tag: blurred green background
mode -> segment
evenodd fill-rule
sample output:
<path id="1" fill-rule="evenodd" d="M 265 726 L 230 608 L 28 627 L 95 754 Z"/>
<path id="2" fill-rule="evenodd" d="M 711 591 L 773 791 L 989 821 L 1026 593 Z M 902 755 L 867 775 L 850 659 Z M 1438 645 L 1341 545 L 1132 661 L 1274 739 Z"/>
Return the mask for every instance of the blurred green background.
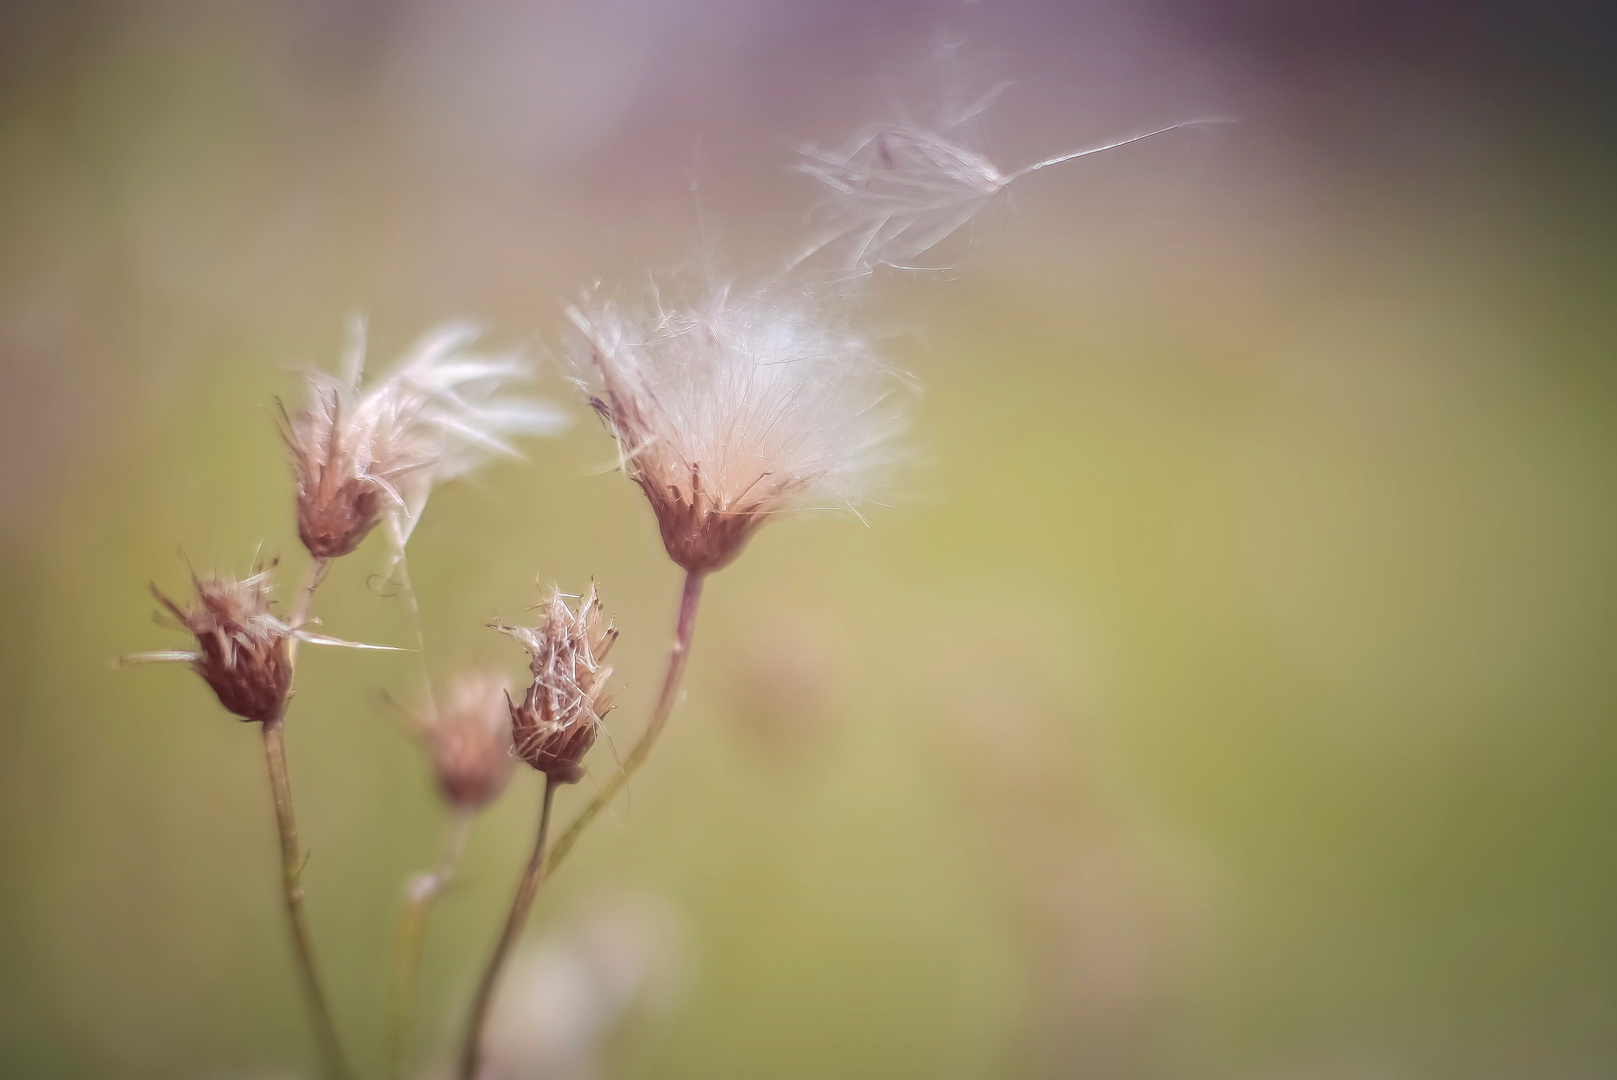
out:
<path id="1" fill-rule="evenodd" d="M 480 318 L 496 343 L 556 352 L 560 303 L 597 278 L 633 286 L 716 244 L 735 273 L 761 272 L 801 229 L 813 192 L 786 171 L 796 141 L 830 142 L 927 94 L 941 40 L 974 86 L 1018 78 L 983 123 L 1004 168 L 1176 119 L 1233 113 L 1239 125 L 1156 140 L 1027 178 L 984 218 L 955 274 L 877 278 L 864 325 L 922 385 L 901 496 L 858 521 L 808 514 L 770 527 L 708 586 L 684 703 L 646 770 L 541 897 L 529 937 L 544 942 L 630 896 L 653 909 L 654 1003 L 614 1028 L 606 1075 L 674 1078 L 969 1077 L 1221 1078 L 1594 1077 L 1617 1075 L 1617 668 L 1617 442 L 1610 68 L 1577 10 L 1393 5 L 971 5 L 176 3 L 9 5 L 0 20 L 0 596 L 0 1073 L 33 1077 L 313 1076 L 313 1059 L 287 953 L 258 739 L 181 669 L 111 670 L 112 657 L 179 642 L 151 624 L 147 581 L 181 590 L 186 563 L 244 571 L 258 546 L 301 574 L 286 460 L 267 409 L 305 363 L 334 364 L 348 312 L 368 311 L 377 367 L 438 318 Z M 483 624 L 594 576 L 620 627 L 618 745 L 641 724 L 659 680 L 678 584 L 638 490 L 610 473 L 611 445 L 555 373 L 538 390 L 577 409 L 571 432 L 436 494 L 411 545 L 433 672 L 494 662 L 519 675 L 522 654 Z M 383 985 L 401 882 L 431 862 L 446 818 L 385 694 L 411 696 L 415 657 L 308 650 L 288 734 L 313 925 L 344 1034 L 367 1076 L 380 1074 Z M 446 1048 L 529 843 L 539 786 L 524 774 L 475 829 L 463 876 L 432 924 L 417 1037 L 427 1069 Z M 375 539 L 335 569 L 315 608 L 333 635 L 404 644 L 410 633 Z"/>

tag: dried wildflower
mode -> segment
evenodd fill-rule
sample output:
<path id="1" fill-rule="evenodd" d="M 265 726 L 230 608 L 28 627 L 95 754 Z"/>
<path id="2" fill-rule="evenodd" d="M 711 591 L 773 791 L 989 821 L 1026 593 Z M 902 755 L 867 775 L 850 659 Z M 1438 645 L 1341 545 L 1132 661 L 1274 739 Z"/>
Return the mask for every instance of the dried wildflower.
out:
<path id="1" fill-rule="evenodd" d="M 508 382 L 531 376 L 531 366 L 517 355 L 487 356 L 467 352 L 481 331 L 465 323 L 446 323 L 425 334 L 391 372 L 362 391 L 360 384 L 365 352 L 364 323 L 356 319 L 341 376 L 309 371 L 310 408 L 283 419 L 283 434 L 292 454 L 297 481 L 297 518 L 300 539 L 315 558 L 334 558 L 351 552 L 380 521 L 385 522 L 395 553 L 401 553 L 435 485 L 463 475 L 494 455 L 519 456 L 506 439 L 513 434 L 551 434 L 563 427 L 565 417 L 549 404 L 500 396 Z"/>
<path id="2" fill-rule="evenodd" d="M 861 338 L 806 303 L 791 304 L 764 293 L 738 296 L 720 286 L 701 305 L 668 311 L 654 292 L 643 309 L 625 311 L 611 304 L 567 312 L 583 337 L 578 366 L 587 372 L 591 404 L 616 439 L 621 465 L 651 502 L 668 555 L 692 575 L 725 566 L 758 527 L 779 511 L 816 505 L 852 508 L 863 497 L 874 467 L 883 464 L 900 420 L 891 395 L 898 381 Z"/>
<path id="3" fill-rule="evenodd" d="M 605 684 L 612 671 L 603 662 L 618 638 L 618 629 L 602 618 L 602 604 L 593 584 L 573 611 L 562 594 L 551 588 L 544 619 L 537 627 L 495 625 L 495 629 L 520 641 L 529 654 L 529 670 L 534 679 L 520 705 L 508 701 L 511 718 L 511 735 L 517 756 L 559 783 L 574 784 L 584 776 L 583 757 L 594 743 L 602 720 L 611 709 L 611 695 Z"/>
<path id="4" fill-rule="evenodd" d="M 515 763 L 511 755 L 512 737 L 505 678 L 493 673 L 467 674 L 452 685 L 442 708 L 434 704 L 427 712 L 413 717 L 426 741 L 440 792 L 451 805 L 465 809 L 479 809 L 495 799 L 504 789 Z"/>
<path id="5" fill-rule="evenodd" d="M 541 625 L 531 628 L 495 624 L 495 628 L 516 638 L 530 652 L 532 681 L 521 704 L 508 703 L 515 753 L 534 768 L 558 783 L 574 783 L 583 777 L 582 758 L 594 743 L 603 719 L 612 706 L 606 684 L 612 669 L 603 663 L 618 635 L 615 627 L 603 619 L 602 607 L 593 584 L 573 611 L 561 593 L 552 589 Z"/>
<path id="6" fill-rule="evenodd" d="M 153 594 L 180 626 L 197 638 L 196 650 L 168 650 L 133 654 L 122 659 L 122 663 L 187 662 L 208 683 L 226 709 L 246 721 L 271 722 L 280 718 L 290 692 L 293 668 L 288 643 L 294 639 L 308 643 L 370 649 L 388 649 L 384 646 L 355 644 L 286 625 L 271 611 L 272 573 L 275 563 L 256 565 L 251 576 L 241 579 L 215 573 L 204 578 L 192 573 L 195 600 L 183 608 L 152 585 Z"/>
<path id="7" fill-rule="evenodd" d="M 970 106 L 933 128 L 905 120 L 864 128 L 838 149 L 803 146 L 797 170 L 818 179 L 829 191 L 827 227 L 795 261 L 800 262 L 822 250 L 833 247 L 842 251 L 845 271 L 861 275 L 883 265 L 904 269 L 966 225 L 1009 185 L 1032 172 L 1182 128 L 1228 121 L 1207 119 L 1177 123 L 1093 147 L 1048 158 L 1009 173 L 1002 172 L 984 152 L 971 124 L 1009 84 L 1002 84 Z"/>

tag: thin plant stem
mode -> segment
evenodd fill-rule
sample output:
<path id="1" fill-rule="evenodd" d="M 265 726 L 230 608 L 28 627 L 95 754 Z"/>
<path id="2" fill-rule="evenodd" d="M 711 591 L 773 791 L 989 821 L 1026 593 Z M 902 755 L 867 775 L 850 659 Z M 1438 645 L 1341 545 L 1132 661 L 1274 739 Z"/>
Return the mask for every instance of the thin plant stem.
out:
<path id="1" fill-rule="evenodd" d="M 545 868 L 546 875 L 553 873 L 587 828 L 614 800 L 643 762 L 670 718 L 689 654 L 703 581 L 702 574 L 688 573 L 685 579 L 676 622 L 675 637 L 661 691 L 650 720 L 618 770 L 570 824 L 554 844 Z"/>
<path id="2" fill-rule="evenodd" d="M 281 847 L 283 897 L 289 920 L 295 960 L 325 1073 L 334 1080 L 346 1080 L 353 1075 L 346 1061 L 318 973 L 311 936 L 303 906 L 301 879 L 303 862 L 298 843 L 283 733 L 284 715 L 262 724 L 267 765 Z M 308 618 L 313 596 L 329 569 L 330 559 L 316 557 L 311 563 L 295 601 L 290 620 L 292 629 L 301 629 Z M 287 642 L 288 658 L 295 670 L 298 639 L 292 635 Z"/>
<path id="3" fill-rule="evenodd" d="M 313 947 L 302 902 L 301 872 L 302 866 L 286 761 L 282 719 L 278 717 L 262 724 L 265 753 L 280 841 L 284 901 L 290 924 L 295 959 L 326 1075 L 334 1080 L 348 1080 L 352 1075 L 344 1057 L 317 971 Z"/>
<path id="4" fill-rule="evenodd" d="M 556 781 L 547 775 L 545 784 L 536 842 L 521 879 L 503 930 L 482 976 L 468 1020 L 460 1059 L 459 1080 L 476 1080 L 481 1062 L 481 1043 L 494 993 L 503 967 L 523 929 L 544 876 L 545 847 Z"/>
<path id="5" fill-rule="evenodd" d="M 402 1078 L 408 1072 L 411 1047 L 407 1035 L 412 1018 L 426 928 L 434 902 L 454 880 L 474 816 L 470 810 L 458 809 L 450 823 L 439 860 L 431 871 L 417 875 L 408 883 L 395 948 L 395 960 L 389 1005 L 388 1058 L 393 1076 Z"/>
<path id="6" fill-rule="evenodd" d="M 308 617 L 314 593 L 323 580 L 330 564 L 330 559 L 317 557 L 313 559 L 302 584 L 290 616 L 289 625 L 294 630 L 303 629 Z M 295 666 L 298 644 L 298 639 L 292 635 L 287 643 L 290 662 Z"/>

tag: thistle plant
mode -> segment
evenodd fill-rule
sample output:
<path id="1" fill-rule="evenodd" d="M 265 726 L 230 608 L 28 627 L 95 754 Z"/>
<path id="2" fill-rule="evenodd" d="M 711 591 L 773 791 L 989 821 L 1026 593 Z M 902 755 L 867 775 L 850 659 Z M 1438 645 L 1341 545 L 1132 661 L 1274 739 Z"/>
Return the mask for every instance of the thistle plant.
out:
<path id="1" fill-rule="evenodd" d="M 616 772 L 558 840 L 549 860 L 554 868 L 640 767 L 671 715 L 690 649 L 703 582 L 708 574 L 731 563 L 757 529 L 783 512 L 814 507 L 856 510 L 884 465 L 891 464 L 903 417 L 897 393 L 905 384 L 832 309 L 817 309 L 801 295 L 793 302 L 773 292 L 739 293 L 721 286 L 690 307 L 667 310 L 655 293 L 636 307 L 574 306 L 567 312 L 578 333 L 574 358 L 591 405 L 615 441 L 622 471 L 642 489 L 653 512 L 667 555 L 685 574 L 663 686 L 648 723 Z"/>
<path id="2" fill-rule="evenodd" d="M 514 945 L 518 941 L 545 873 L 545 848 L 554 794 L 558 785 L 576 783 L 584 776 L 582 759 L 593 744 L 611 704 L 607 683 L 612 669 L 603 662 L 618 636 L 614 626 L 602 616 L 602 607 L 593 585 L 574 610 L 559 591 L 552 589 L 542 622 L 535 627 L 494 626 L 518 640 L 529 653 L 531 681 L 520 703 L 508 701 L 514 752 L 525 763 L 545 777 L 535 845 L 521 877 L 508 917 L 479 983 L 470 1011 L 460 1057 L 460 1076 L 468 1078 L 478 1077 L 484 1031 L 498 980 Z"/>
<path id="3" fill-rule="evenodd" d="M 1003 189 L 1031 172 L 1189 124 L 1181 124 L 1003 172 L 960 133 L 992 96 L 939 130 L 904 123 L 869 129 L 834 151 L 806 150 L 803 169 L 826 186 L 832 206 L 830 228 L 790 265 L 835 248 L 844 258 L 841 284 L 793 271 L 754 287 L 710 283 L 673 302 L 656 289 L 621 302 L 589 293 L 567 309 L 569 372 L 614 443 L 619 470 L 641 489 L 667 556 L 683 575 L 669 653 L 651 711 L 620 762 L 553 844 L 547 845 L 556 788 L 579 782 L 612 705 L 608 659 L 618 635 L 593 586 L 576 599 L 551 589 L 535 626 L 490 624 L 524 647 L 528 676 L 516 697 L 498 672 L 465 671 L 440 699 L 425 671 L 424 633 L 404 551 L 435 487 L 497 457 L 519 457 L 515 437 L 557 432 L 565 419 L 555 406 L 510 395 L 510 385 L 532 374 L 522 356 L 473 353 L 479 330 L 454 321 L 428 332 L 380 379 L 365 380 L 365 325 L 356 319 L 339 372 L 306 371 L 304 408 L 279 410 L 280 432 L 291 455 L 296 532 L 311 561 L 285 621 L 271 604 L 271 570 L 259 565 L 247 578 L 193 575 L 194 600 L 182 604 L 157 594 L 168 616 L 195 639 L 195 648 L 138 654 L 128 660 L 188 662 L 238 718 L 260 724 L 280 841 L 283 892 L 295 958 L 327 1075 L 351 1076 L 320 980 L 302 901 L 301 869 L 283 731 L 294 689 L 298 643 L 351 645 L 312 631 L 312 601 L 333 560 L 353 556 L 374 531 L 384 534 L 387 573 L 400 575 L 424 671 L 422 703 L 407 712 L 449 817 L 441 856 L 406 884 L 389 1001 L 388 1062 L 397 1077 L 410 1072 L 415 988 L 431 906 L 454 879 L 471 823 L 505 790 L 519 762 L 544 778 L 535 841 L 466 1015 L 456 1066 L 462 1080 L 482 1077 L 484 1033 L 503 971 L 526 926 L 538 890 L 640 769 L 671 720 L 693 644 L 699 602 L 708 576 L 734 562 L 763 525 L 786 513 L 825 508 L 859 515 L 895 462 L 909 385 L 854 328 L 849 279 L 920 257 L 961 227 Z"/>
<path id="4" fill-rule="evenodd" d="M 193 575 L 194 601 L 184 606 L 157 592 L 166 614 L 197 640 L 195 649 L 136 653 L 123 662 L 188 662 L 232 714 L 260 725 L 280 842 L 282 888 L 296 963 L 324 1069 L 333 1079 L 352 1076 L 321 981 L 302 899 L 303 857 L 298 843 L 284 739 L 285 713 L 293 692 L 299 642 L 369 648 L 311 632 L 310 606 L 332 559 L 353 553 L 378 523 L 386 523 L 392 566 L 402 565 L 404 547 L 435 485 L 464 474 L 493 454 L 517 454 L 505 440 L 510 434 L 554 431 L 561 417 L 552 407 L 503 395 L 507 384 L 532 372 L 520 357 L 482 357 L 466 351 L 479 332 L 464 324 L 450 323 L 426 335 L 388 375 L 363 390 L 364 327 L 356 320 L 341 377 L 309 372 L 310 408 L 291 417 L 281 408 L 282 433 L 294 461 L 297 533 L 312 558 L 289 620 L 282 621 L 271 608 L 271 569 L 259 565 L 247 578 Z"/>
<path id="5" fill-rule="evenodd" d="M 292 694 L 296 643 L 300 641 L 363 648 L 381 648 L 340 641 L 304 630 L 301 613 L 290 626 L 273 614 L 271 569 L 260 565 L 248 577 L 239 579 L 224 575 L 192 576 L 195 600 L 183 607 L 153 587 L 154 594 L 177 625 L 195 638 L 196 649 L 140 653 L 123 658 L 125 662 L 186 662 L 207 683 L 225 709 L 244 721 L 260 724 L 280 844 L 283 898 L 289 921 L 296 963 L 326 1071 L 331 1078 L 351 1076 L 318 972 L 314 948 L 302 902 L 301 874 L 303 863 L 297 835 L 283 734 L 286 708 Z"/>

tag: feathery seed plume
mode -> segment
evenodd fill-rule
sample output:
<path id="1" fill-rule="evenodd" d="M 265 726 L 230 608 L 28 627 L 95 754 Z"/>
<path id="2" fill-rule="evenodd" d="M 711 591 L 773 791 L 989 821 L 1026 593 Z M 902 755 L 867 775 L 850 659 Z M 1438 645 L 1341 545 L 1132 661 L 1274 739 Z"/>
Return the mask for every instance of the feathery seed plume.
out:
<path id="1" fill-rule="evenodd" d="M 705 573 L 728 564 L 758 527 L 779 511 L 816 506 L 854 507 L 865 495 L 872 473 L 891 460 L 891 440 L 902 424 L 893 393 L 900 382 L 861 338 L 804 298 L 789 299 L 769 293 L 735 294 L 725 285 L 694 306 L 669 310 L 654 291 L 639 309 L 605 303 L 570 307 L 568 315 L 581 334 L 579 366 L 592 406 L 616 439 L 621 466 L 649 498 L 670 558 L 691 574 Z"/>
<path id="2" fill-rule="evenodd" d="M 282 433 L 292 454 L 297 481 L 297 519 L 300 539 L 315 558 L 332 558 L 351 553 L 378 522 L 385 522 L 396 557 L 401 554 L 434 486 L 467 473 L 493 455 L 520 456 L 507 440 L 514 434 L 552 434 L 565 425 L 564 415 L 552 405 L 501 395 L 508 382 L 532 376 L 532 367 L 518 355 L 481 355 L 467 351 L 481 331 L 468 323 L 446 323 L 426 333 L 388 374 L 361 389 L 365 352 L 365 326 L 356 318 L 341 375 L 311 369 L 306 376 L 310 394 L 310 408 L 288 417 L 282 409 Z"/>
<path id="3" fill-rule="evenodd" d="M 829 208 L 826 229 L 793 261 L 793 266 L 829 247 L 844 251 L 844 270 L 862 276 L 883 265 L 904 269 L 969 223 L 1005 188 L 1029 173 L 1183 128 L 1230 121 L 1218 118 L 1180 122 L 1078 151 L 1060 154 L 1005 174 L 988 156 L 970 125 L 1009 84 L 1005 82 L 935 128 L 906 120 L 866 127 L 839 148 L 822 149 L 811 144 L 800 149 L 803 160 L 794 168 L 824 184 Z"/>
<path id="4" fill-rule="evenodd" d="M 495 628 L 517 639 L 531 655 L 530 670 L 533 680 L 520 704 L 508 701 L 515 753 L 528 764 L 558 783 L 574 783 L 583 777 L 582 758 L 593 744 L 612 702 L 606 684 L 612 669 L 603 663 L 617 637 L 617 630 L 602 614 L 602 607 L 593 584 L 573 611 L 559 591 L 552 589 L 541 625 L 531 628 L 494 624 Z"/>

